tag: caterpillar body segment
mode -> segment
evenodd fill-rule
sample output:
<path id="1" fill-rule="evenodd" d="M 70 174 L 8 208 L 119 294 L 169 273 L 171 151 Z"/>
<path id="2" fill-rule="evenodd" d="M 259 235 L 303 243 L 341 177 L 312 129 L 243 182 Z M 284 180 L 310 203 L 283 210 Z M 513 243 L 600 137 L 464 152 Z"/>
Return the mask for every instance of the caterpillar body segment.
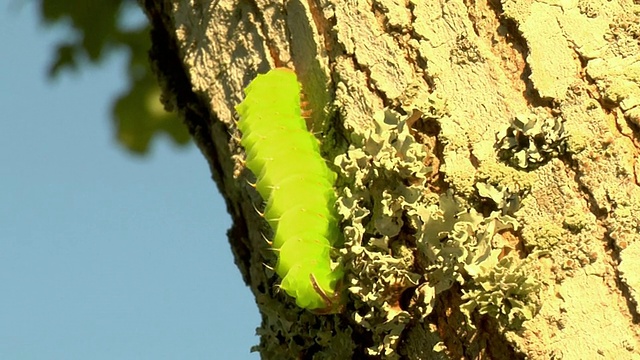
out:
<path id="1" fill-rule="evenodd" d="M 293 71 L 283 68 L 277 68 L 257 76 L 245 90 L 245 99 L 235 108 L 240 116 L 237 126 L 242 133 L 241 143 L 246 151 L 246 166 L 257 178 L 256 189 L 266 203 L 263 215 L 275 233 L 271 244 L 279 258 L 274 270 L 281 278 L 280 288 L 295 299 L 298 306 L 323 313 L 336 309 L 339 296 L 335 289 L 343 274 L 340 266 L 331 260 L 331 250 L 339 243 L 341 236 L 334 206 L 336 199 L 333 187 L 336 177 L 320 154 L 318 141 L 307 129 L 301 106 L 300 86 Z"/>

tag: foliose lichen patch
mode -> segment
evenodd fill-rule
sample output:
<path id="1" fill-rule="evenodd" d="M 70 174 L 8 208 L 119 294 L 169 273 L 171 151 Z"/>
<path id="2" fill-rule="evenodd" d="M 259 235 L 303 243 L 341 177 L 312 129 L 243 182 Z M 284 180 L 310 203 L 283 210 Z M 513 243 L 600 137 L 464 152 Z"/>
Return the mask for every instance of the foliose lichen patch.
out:
<path id="1" fill-rule="evenodd" d="M 500 163 L 487 161 L 479 166 L 475 176 L 475 185 L 479 198 L 491 200 L 497 210 L 501 210 L 503 214 L 512 214 L 522 206 L 522 200 L 530 193 L 535 177 L 531 173 L 520 171 Z"/>
<path id="2" fill-rule="evenodd" d="M 345 280 L 356 307 L 353 320 L 358 324 L 371 332 L 374 345 L 367 349 L 370 355 L 392 356 L 401 334 L 411 318 L 408 312 L 401 309 L 399 304 L 402 290 L 418 285 L 421 275 L 415 272 L 412 255 L 402 250 L 404 241 L 400 235 L 408 220 L 405 215 L 413 209 L 421 207 L 425 201 L 424 186 L 430 169 L 424 164 L 429 154 L 421 144 L 415 142 L 406 125 L 395 112 L 388 111 L 375 116 L 375 129 L 352 134 L 352 143 L 346 154 L 336 157 L 334 162 L 340 169 L 344 186 L 339 185 L 338 211 L 344 220 L 345 245 L 343 249 L 343 262 L 348 270 Z"/>
<path id="3" fill-rule="evenodd" d="M 285 310 L 287 303 L 268 297 L 257 300 L 268 302 L 268 306 L 261 307 L 270 310 L 264 313 L 262 326 L 256 330 L 260 338 L 260 344 L 252 348 L 252 351 L 259 351 L 262 358 L 273 359 L 293 359 L 308 358 L 312 353 L 313 359 L 344 359 L 353 358 L 355 345 L 352 340 L 352 329 L 337 316 L 316 316 L 306 310 L 300 308 L 298 312 Z"/>
<path id="4" fill-rule="evenodd" d="M 435 295 L 447 290 L 457 283 L 462 286 L 465 301 L 461 309 L 467 317 L 468 325 L 472 328 L 471 313 L 477 309 L 480 314 L 487 314 L 497 319 L 501 325 L 507 327 L 520 325 L 522 321 L 529 319 L 537 312 L 538 304 L 533 301 L 533 296 L 540 286 L 539 280 L 527 273 L 530 260 L 521 260 L 513 247 L 501 234 L 505 231 L 518 231 L 518 223 L 511 215 L 504 215 L 499 211 L 494 211 L 485 217 L 461 199 L 448 192 L 440 196 L 439 204 L 422 210 L 421 219 L 425 220 L 422 229 L 422 236 L 418 242 L 419 248 L 428 260 L 427 279 L 435 289 Z"/>
<path id="5" fill-rule="evenodd" d="M 529 263 L 538 256 L 530 256 L 527 261 L 519 261 L 515 256 L 506 256 L 498 260 L 498 257 L 492 257 L 484 262 L 480 272 L 476 273 L 471 284 L 464 289 L 463 302 L 461 309 L 469 319 L 475 310 L 480 314 L 486 314 L 498 320 L 500 324 L 506 328 L 519 329 L 524 321 L 532 319 L 539 307 L 536 296 L 541 284 L 537 279 L 530 274 Z"/>
<path id="6" fill-rule="evenodd" d="M 517 115 L 512 121 L 509 127 L 501 131 L 497 135 L 497 147 L 501 158 L 513 166 L 522 169 L 530 169 L 535 168 L 545 163 L 551 158 L 565 153 L 567 135 L 564 129 L 563 120 L 559 117 L 546 115 L 541 113 L 533 113 L 525 115 Z"/>
<path id="7" fill-rule="evenodd" d="M 494 201 L 493 210 L 481 212 L 476 209 L 479 204 L 457 196 L 450 190 L 442 194 L 429 193 L 426 186 L 432 170 L 428 165 L 434 153 L 413 138 L 404 119 L 398 113 L 389 110 L 374 116 L 375 128 L 352 133 L 351 145 L 345 154 L 337 156 L 334 162 L 341 173 L 337 186 L 339 190 L 337 208 L 344 221 L 345 247 L 341 250 L 346 276 L 345 283 L 355 308 L 352 320 L 370 332 L 373 345 L 367 349 L 370 355 L 397 356 L 395 349 L 407 325 L 414 321 L 424 320 L 432 310 L 435 297 L 458 283 L 464 291 L 462 311 L 467 317 L 469 327 L 473 328 L 471 314 L 476 312 L 494 317 L 505 327 L 516 327 L 536 313 L 539 305 L 533 301 L 541 283 L 527 272 L 531 261 L 522 259 L 502 234 L 517 231 L 519 226 L 515 218 L 511 216 L 530 187 L 531 179 L 525 175 L 509 178 L 499 175 L 513 170 L 503 165 L 495 165 L 503 169 L 502 173 L 488 170 L 478 172 L 477 199 L 486 198 Z M 424 304 L 420 304 L 410 313 L 401 306 L 401 295 L 407 288 L 417 288 L 415 292 Z"/>

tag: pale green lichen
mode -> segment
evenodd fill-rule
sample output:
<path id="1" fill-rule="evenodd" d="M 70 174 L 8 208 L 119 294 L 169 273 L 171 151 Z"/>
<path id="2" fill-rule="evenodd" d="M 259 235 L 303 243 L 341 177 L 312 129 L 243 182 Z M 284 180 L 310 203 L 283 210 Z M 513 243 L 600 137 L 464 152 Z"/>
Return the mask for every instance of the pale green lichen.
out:
<path id="1" fill-rule="evenodd" d="M 448 102 L 441 92 L 437 91 L 430 92 L 421 81 L 409 85 L 405 91 L 401 104 L 402 110 L 408 114 L 407 122 L 411 123 L 412 119 L 417 120 L 417 116 L 425 120 L 438 120 L 449 114 Z"/>
<path id="2" fill-rule="evenodd" d="M 537 114 L 521 115 L 516 116 L 512 121 L 510 126 L 506 129 L 501 131 L 497 134 L 497 145 L 499 156 L 513 166 L 523 169 L 528 169 L 537 167 L 547 162 L 552 158 L 565 153 L 567 134 L 564 129 L 562 118 L 549 116 L 542 113 Z"/>
<path id="3" fill-rule="evenodd" d="M 537 300 L 535 295 L 540 288 L 540 282 L 531 276 L 529 264 L 533 258 L 537 258 L 537 254 L 528 256 L 526 261 L 519 260 L 514 256 L 506 256 L 499 260 L 494 257 L 484 263 L 481 271 L 474 275 L 472 285 L 463 288 L 464 295 L 461 299 L 465 300 L 460 309 L 470 318 L 475 310 L 480 314 L 486 314 L 498 320 L 500 324 L 506 328 L 519 329 L 524 321 L 532 319 L 538 308 Z"/>
<path id="4" fill-rule="evenodd" d="M 559 244 L 566 236 L 566 231 L 560 226 L 553 223 L 545 223 L 537 226 L 533 225 L 529 226 L 522 234 L 522 237 L 526 246 L 532 248 L 543 250 L 551 249 Z"/>
<path id="5" fill-rule="evenodd" d="M 574 224 L 580 224 L 591 217 L 590 225 L 596 221 L 593 214 L 584 216 L 576 214 L 582 208 L 578 205 L 567 207 L 569 218 L 565 217 L 564 221 L 552 221 L 540 222 L 535 220 L 523 228 L 520 235 L 526 248 L 535 252 L 548 252 L 553 253 L 553 262 L 566 271 L 554 272 L 555 280 L 560 281 L 566 276 L 571 276 L 572 271 L 584 271 L 583 267 L 596 261 L 599 253 L 595 249 L 599 247 L 594 239 L 590 226 L 573 228 L 566 225 L 567 220 Z"/>
<path id="6" fill-rule="evenodd" d="M 516 253 L 500 234 L 504 231 L 517 231 L 518 222 L 512 217 L 495 211 L 485 217 L 459 198 L 448 192 L 440 196 L 439 203 L 420 210 L 420 219 L 424 221 L 418 239 L 418 246 L 428 261 L 426 268 L 428 282 L 434 289 L 434 296 L 451 288 L 455 282 L 460 284 L 464 293 L 463 300 L 466 300 L 461 309 L 466 316 L 468 325 L 473 328 L 472 314 L 474 310 L 496 318 L 501 326 L 516 327 L 537 313 L 539 306 L 535 301 L 531 301 L 540 286 L 540 282 L 530 271 L 531 260 L 519 260 L 513 255 L 503 255 Z"/>
<path id="7" fill-rule="evenodd" d="M 262 325 L 255 331 L 260 338 L 260 344 L 253 347 L 252 351 L 260 352 L 261 357 L 267 359 L 296 359 L 309 357 L 309 349 L 314 349 L 313 359 L 341 359 L 354 358 L 355 345 L 352 340 L 352 328 L 341 322 L 338 316 L 317 316 L 304 309 L 295 308 L 299 311 L 290 311 L 291 305 L 284 301 L 266 296 L 256 298 L 258 302 L 268 302 L 260 307 L 262 311 Z"/>
<path id="8" fill-rule="evenodd" d="M 403 212 L 414 207 L 423 195 L 425 181 L 431 169 L 423 164 L 428 155 L 423 146 L 415 142 L 404 122 L 400 121 L 395 113 L 389 112 L 376 115 L 376 129 L 361 135 L 353 133 L 352 142 L 347 154 L 336 157 L 335 164 L 342 170 L 342 179 L 348 184 L 340 195 L 338 210 L 344 219 L 359 225 L 370 234 L 391 237 L 398 235 L 403 224 L 402 216 Z M 373 216 L 365 221 L 369 214 Z"/>
<path id="9" fill-rule="evenodd" d="M 418 323 L 413 327 L 409 328 L 406 333 L 407 340 L 399 350 L 399 351 L 406 359 L 413 360 L 423 359 L 438 360 L 447 360 L 452 359 L 445 353 L 446 347 L 439 335 L 437 325 L 429 323 Z"/>
<path id="10" fill-rule="evenodd" d="M 529 194 L 535 180 L 535 176 L 533 174 L 516 170 L 503 164 L 495 162 L 485 162 L 479 167 L 475 177 L 475 184 L 478 194 L 482 198 L 491 199 L 497 209 L 502 210 L 502 214 L 513 214 L 517 209 L 521 207 L 522 199 Z"/>
<path id="11" fill-rule="evenodd" d="M 469 319 L 474 309 L 495 317 L 502 323 L 536 313 L 537 305 L 526 301 L 526 295 L 535 292 L 539 284 L 534 276 L 524 283 L 520 275 L 526 267 L 525 262 L 518 259 L 504 260 L 503 254 L 513 250 L 500 234 L 506 231 L 516 231 L 519 225 L 511 215 L 520 205 L 520 200 L 529 192 L 533 179 L 499 163 L 479 171 L 476 179 L 479 198 L 492 199 L 497 209 L 486 216 L 474 209 L 473 205 L 450 191 L 440 195 L 429 193 L 425 187 L 432 168 L 425 165 L 433 154 L 413 138 L 405 121 L 397 113 L 388 110 L 375 116 L 375 128 L 352 133 L 348 153 L 336 157 L 334 163 L 340 169 L 338 211 L 343 219 L 345 244 L 341 252 L 346 274 L 345 284 L 355 308 L 353 321 L 369 331 L 374 345 L 367 349 L 369 355 L 396 358 L 395 348 L 413 315 L 423 319 L 432 311 L 435 297 L 458 282 L 467 293 L 466 313 Z M 401 291 L 411 287 L 417 287 L 414 298 L 425 303 L 415 305 L 411 314 L 399 307 Z M 499 293 L 496 289 L 520 289 Z M 410 250 L 416 244 L 419 252 Z M 513 305 L 501 306 L 502 301 Z"/>
<path id="12" fill-rule="evenodd" d="M 418 246 L 428 261 L 427 267 L 429 283 L 434 287 L 437 294 L 449 289 L 455 282 L 465 286 L 469 279 L 468 274 L 473 279 L 476 274 L 482 274 L 487 264 L 493 264 L 506 246 L 499 233 L 504 230 L 517 230 L 518 224 L 513 217 L 495 212 L 485 217 L 472 208 L 468 208 L 461 199 L 455 197 L 449 192 L 441 195 L 439 203 L 420 210 L 420 218 L 424 221 L 421 231 L 421 237 L 418 241 Z"/>
<path id="13" fill-rule="evenodd" d="M 338 212 L 344 219 L 345 244 L 342 253 L 348 275 L 345 281 L 356 308 L 353 321 L 371 332 L 374 345 L 367 349 L 369 356 L 382 355 L 388 358 L 396 358 L 395 349 L 402 333 L 412 316 L 399 308 L 399 297 L 404 289 L 416 286 L 422 276 L 412 271 L 414 258 L 397 237 L 405 224 L 404 214 L 412 209 L 421 207 L 424 201 L 425 182 L 431 169 L 424 164 L 430 153 L 412 137 L 406 124 L 396 112 L 388 111 L 374 115 L 375 129 L 352 134 L 351 145 L 346 154 L 336 157 L 334 162 L 340 169 L 343 186 L 339 186 Z"/>

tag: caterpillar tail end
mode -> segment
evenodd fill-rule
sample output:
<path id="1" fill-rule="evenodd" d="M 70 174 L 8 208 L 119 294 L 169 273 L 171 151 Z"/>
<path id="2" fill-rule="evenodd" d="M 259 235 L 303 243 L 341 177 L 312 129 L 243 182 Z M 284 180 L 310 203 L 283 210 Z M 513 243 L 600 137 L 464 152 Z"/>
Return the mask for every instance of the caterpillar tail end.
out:
<path id="1" fill-rule="evenodd" d="M 322 297 L 324 301 L 326 306 L 324 308 L 310 309 L 310 311 L 318 315 L 327 315 L 331 314 L 342 313 L 344 309 L 344 303 L 341 292 L 334 290 L 333 294 L 330 296 L 323 291 L 318 284 L 313 274 L 310 274 L 310 280 L 315 291 Z"/>

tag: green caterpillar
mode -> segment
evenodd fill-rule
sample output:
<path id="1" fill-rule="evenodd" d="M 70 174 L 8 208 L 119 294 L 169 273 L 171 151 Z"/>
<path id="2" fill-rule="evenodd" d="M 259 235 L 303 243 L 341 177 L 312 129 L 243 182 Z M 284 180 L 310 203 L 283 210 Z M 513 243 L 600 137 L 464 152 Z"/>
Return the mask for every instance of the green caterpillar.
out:
<path id="1" fill-rule="evenodd" d="M 300 85 L 294 72 L 285 68 L 277 68 L 258 76 L 245 88 L 245 98 L 235 109 L 241 117 L 237 124 L 242 134 L 241 143 L 246 152 L 246 166 L 257 178 L 256 189 L 266 202 L 264 216 L 273 230 L 272 246 L 279 256 L 275 270 L 282 280 L 279 287 L 296 300 L 296 304 L 302 308 L 324 312 L 332 312 L 336 310 L 339 297 L 335 289 L 342 276 L 341 266 L 331 261 L 330 252 L 341 238 L 334 206 L 336 198 L 333 188 L 336 177 L 320 154 L 318 141 L 307 129 L 300 105 Z"/>

